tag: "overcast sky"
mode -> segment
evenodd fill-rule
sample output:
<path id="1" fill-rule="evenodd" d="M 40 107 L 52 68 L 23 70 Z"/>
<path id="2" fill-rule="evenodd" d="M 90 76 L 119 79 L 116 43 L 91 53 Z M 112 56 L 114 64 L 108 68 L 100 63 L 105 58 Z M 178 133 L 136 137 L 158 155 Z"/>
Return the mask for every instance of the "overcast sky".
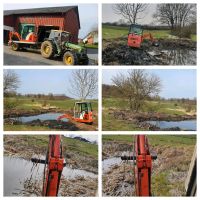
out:
<path id="1" fill-rule="evenodd" d="M 190 69 L 192 70 L 174 69 L 170 70 L 160 69 L 159 70 L 155 69 L 150 69 L 152 70 L 146 70 L 148 73 L 155 74 L 159 77 L 160 77 L 162 84 L 162 90 L 160 94 L 161 97 L 168 98 L 190 98 L 192 99 L 197 96 L 196 79 L 196 70 Z M 126 74 L 127 70 L 126 69 L 120 70 L 114 69 L 116 70 L 103 70 L 103 84 L 113 84 L 111 78 L 120 72 Z"/>
<path id="2" fill-rule="evenodd" d="M 66 137 L 74 138 L 75 137 L 81 137 L 86 139 L 91 142 L 96 142 L 98 145 L 98 135 L 96 134 L 89 134 L 91 135 L 87 134 L 89 135 L 81 134 L 65 134 Z"/>
<path id="3" fill-rule="evenodd" d="M 105 22 L 116 22 L 124 18 L 120 15 L 115 13 L 113 9 L 114 4 L 103 4 L 102 7 L 102 21 Z M 144 24 L 149 24 L 154 23 L 155 25 L 155 21 L 157 23 L 155 19 L 153 19 L 153 14 L 154 14 L 156 10 L 156 5 L 158 4 L 149 4 L 147 8 L 144 13 L 145 14 L 140 15 L 141 19 L 138 20 L 137 23 Z"/>
<path id="4" fill-rule="evenodd" d="M 81 28 L 79 32 L 79 37 L 82 38 L 86 36 L 91 30 L 93 28 L 98 26 L 98 8 L 97 4 L 55 4 L 57 3 L 51 4 L 40 4 L 36 3 L 38 4 L 4 4 L 4 10 L 24 9 L 29 8 L 33 8 L 50 7 L 69 6 L 74 5 L 78 5 L 80 21 Z"/>
<path id="5" fill-rule="evenodd" d="M 18 89 L 17 88 L 17 93 L 26 94 L 39 94 L 37 93 L 43 94 L 47 94 L 51 93 L 56 94 L 65 94 L 66 96 L 75 97 L 69 93 L 71 76 L 72 76 L 72 70 L 68 69 L 55 69 L 57 70 L 51 69 L 16 69 L 15 71 L 19 77 L 20 81 L 20 85 Z M 97 98 L 98 94 L 98 90 L 94 96 L 94 98 Z"/>

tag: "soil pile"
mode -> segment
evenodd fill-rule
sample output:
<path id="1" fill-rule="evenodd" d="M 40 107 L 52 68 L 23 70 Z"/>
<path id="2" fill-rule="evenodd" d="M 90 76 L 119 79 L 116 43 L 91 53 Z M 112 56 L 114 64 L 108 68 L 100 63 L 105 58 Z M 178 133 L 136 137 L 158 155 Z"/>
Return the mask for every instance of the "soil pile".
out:
<path id="1" fill-rule="evenodd" d="M 153 46 L 149 42 L 143 43 L 141 49 L 132 48 L 128 47 L 126 43 L 127 43 L 127 38 L 117 38 L 115 41 L 111 40 L 103 40 L 103 44 L 102 59 L 103 65 L 170 65 L 185 65 L 189 64 L 194 65 L 196 64 L 196 42 L 186 39 L 159 39 L 158 43 L 160 43 L 158 47 Z"/>

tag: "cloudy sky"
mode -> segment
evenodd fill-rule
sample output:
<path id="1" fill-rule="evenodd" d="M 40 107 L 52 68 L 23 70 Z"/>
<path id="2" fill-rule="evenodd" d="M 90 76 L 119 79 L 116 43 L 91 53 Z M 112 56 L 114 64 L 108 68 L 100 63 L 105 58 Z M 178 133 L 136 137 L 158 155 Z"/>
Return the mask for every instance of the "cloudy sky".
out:
<path id="1" fill-rule="evenodd" d="M 102 7 L 102 22 L 116 22 L 123 18 L 119 14 L 118 13 L 117 15 L 113 9 L 114 4 L 103 4 Z M 141 19 L 137 21 L 139 22 L 137 23 L 144 24 L 155 24 L 156 20 L 154 19 L 153 18 L 153 14 L 154 14 L 156 10 L 156 5 L 158 4 L 149 4 L 147 8 L 144 13 L 145 14 L 140 15 Z"/>
<path id="2" fill-rule="evenodd" d="M 150 70 L 146 70 L 146 72 L 157 75 L 161 79 L 162 85 L 162 90 L 160 94 L 161 97 L 170 98 L 193 98 L 197 96 L 196 79 L 196 70 L 192 69 L 169 69 L 162 69 L 156 70 L 158 69 L 152 69 Z M 112 77 L 119 73 L 127 73 L 127 69 L 119 70 L 121 69 L 116 69 L 114 70 L 103 70 L 103 84 L 113 84 L 112 81 Z"/>

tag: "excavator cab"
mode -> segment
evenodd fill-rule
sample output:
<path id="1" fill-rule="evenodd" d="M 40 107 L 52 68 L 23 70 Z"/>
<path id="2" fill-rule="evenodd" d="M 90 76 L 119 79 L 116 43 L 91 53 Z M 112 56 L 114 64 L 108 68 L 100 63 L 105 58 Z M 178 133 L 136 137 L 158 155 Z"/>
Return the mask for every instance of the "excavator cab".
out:
<path id="1" fill-rule="evenodd" d="M 151 33 L 143 33 L 143 29 L 141 25 L 135 24 L 131 24 L 129 30 L 128 36 L 128 40 L 127 45 L 130 47 L 135 48 L 139 48 L 141 47 L 143 42 L 147 42 L 149 41 L 152 46 L 154 46 L 158 47 L 159 45 L 159 44 L 158 40 L 155 39 Z"/>
<path id="2" fill-rule="evenodd" d="M 128 37 L 128 41 L 127 45 L 130 47 L 136 48 L 140 48 L 141 46 L 141 45 L 143 38 L 142 39 L 143 34 L 143 30 L 141 25 L 135 24 L 131 24 L 129 30 Z"/>
<path id="3" fill-rule="evenodd" d="M 74 117 L 75 121 L 91 124 L 93 123 L 92 114 L 92 106 L 90 102 L 76 102 L 74 105 Z"/>
<path id="4" fill-rule="evenodd" d="M 35 25 L 33 24 L 22 24 L 21 27 L 21 39 L 24 40 L 29 40 L 28 36 L 31 34 L 33 34 L 35 31 Z"/>

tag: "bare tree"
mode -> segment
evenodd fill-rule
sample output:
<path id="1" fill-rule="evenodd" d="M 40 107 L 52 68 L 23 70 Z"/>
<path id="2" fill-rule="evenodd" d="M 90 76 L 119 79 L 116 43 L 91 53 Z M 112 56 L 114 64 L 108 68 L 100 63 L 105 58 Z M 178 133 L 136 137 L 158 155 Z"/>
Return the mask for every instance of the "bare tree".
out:
<path id="1" fill-rule="evenodd" d="M 5 96 L 6 95 L 10 93 L 14 93 L 17 89 L 19 87 L 20 81 L 18 75 L 14 72 L 16 71 L 10 70 L 4 70 L 3 86 L 3 91 Z"/>
<path id="2" fill-rule="evenodd" d="M 70 84 L 71 88 L 69 90 L 70 93 L 75 96 L 82 100 L 84 100 L 88 98 L 88 97 L 92 97 L 97 94 L 98 82 L 98 74 L 97 70 L 91 69 L 76 69 L 78 70 L 73 70 L 72 75 L 72 79 L 70 80 Z"/>
<path id="3" fill-rule="evenodd" d="M 156 96 L 158 95 L 161 89 L 161 81 L 159 77 L 153 74 L 149 74 L 144 71 L 146 70 L 142 70 L 139 69 L 135 70 L 130 70 L 127 75 L 121 73 L 112 78 L 113 83 L 118 87 L 119 91 L 123 94 L 125 98 L 128 98 L 129 102 L 130 108 L 132 111 L 137 112 L 141 109 L 147 99 L 151 97 Z"/>
<path id="4" fill-rule="evenodd" d="M 123 3 L 125 4 L 115 4 L 113 7 L 114 10 L 116 14 L 118 14 L 122 16 L 123 16 L 123 18 L 127 20 L 129 24 L 134 24 L 136 23 L 138 19 L 140 19 L 139 15 L 144 12 L 147 7 L 147 4 L 142 4 L 136 3 L 138 4 Z"/>
<path id="5" fill-rule="evenodd" d="M 196 4 L 185 4 L 181 3 L 183 4 L 158 4 L 156 10 L 156 14 L 155 12 L 154 17 L 158 19 L 162 24 L 166 24 L 171 27 L 171 29 L 181 28 L 192 23 L 195 23 L 196 15 Z"/>

